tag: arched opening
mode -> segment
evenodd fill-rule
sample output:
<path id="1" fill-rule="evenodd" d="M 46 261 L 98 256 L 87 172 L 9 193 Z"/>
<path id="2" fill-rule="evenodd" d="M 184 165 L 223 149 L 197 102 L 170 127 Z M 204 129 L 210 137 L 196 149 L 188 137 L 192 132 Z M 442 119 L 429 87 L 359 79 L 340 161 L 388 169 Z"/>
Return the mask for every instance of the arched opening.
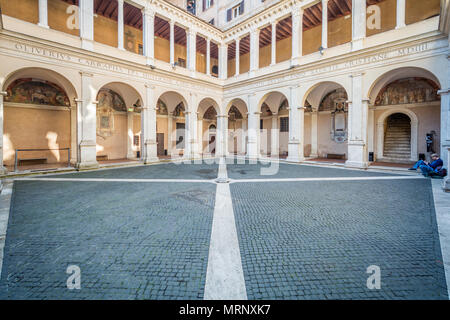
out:
<path id="1" fill-rule="evenodd" d="M 228 148 L 227 150 L 229 154 L 241 155 L 245 155 L 247 153 L 248 133 L 248 122 L 247 115 L 248 111 L 246 103 L 240 99 L 234 99 L 228 103 L 227 109 L 228 121 Z"/>
<path id="2" fill-rule="evenodd" d="M 216 152 L 216 141 L 217 137 L 216 132 L 216 128 L 218 127 L 217 116 L 219 112 L 219 107 L 217 103 L 214 99 L 210 98 L 205 98 L 200 101 L 198 108 L 198 116 L 197 129 L 199 152 L 204 155 L 210 155 Z"/>
<path id="3" fill-rule="evenodd" d="M 346 91 L 340 84 L 332 82 L 325 82 L 315 85 L 309 92 L 304 103 L 305 111 L 305 123 L 304 127 L 305 141 L 304 152 L 306 157 L 322 161 L 344 162 L 348 156 L 348 95 Z"/>
<path id="4" fill-rule="evenodd" d="M 54 71 L 38 68 L 28 68 L 17 71 L 9 76 L 5 82 L 3 89 L 7 94 L 4 98 L 3 160 L 8 171 L 19 170 L 47 169 L 68 166 L 76 164 L 76 107 L 74 101 L 76 94 L 74 87 L 68 80 Z"/>
<path id="5" fill-rule="evenodd" d="M 437 93 L 440 87 L 436 78 L 426 70 L 418 68 L 400 68 L 389 72 L 383 75 L 374 82 L 370 92 L 369 126 L 368 130 L 369 136 L 369 154 L 373 155 L 375 161 L 391 163 L 410 163 L 422 158 L 429 160 L 432 153 L 440 151 L 440 97 Z"/>
<path id="6" fill-rule="evenodd" d="M 266 156 L 286 158 L 288 155 L 289 129 L 289 113 L 288 109 L 289 105 L 288 101 L 285 95 L 279 92 L 270 92 L 263 97 L 260 101 L 260 115 L 258 123 L 259 125 L 259 133 L 258 142 L 260 154 Z"/>
<path id="7" fill-rule="evenodd" d="M 97 139 L 96 143 L 97 157 L 97 161 L 101 162 L 123 160 L 136 160 L 140 157 L 141 143 L 141 116 L 142 100 L 139 94 L 131 87 L 122 83 L 109 83 L 101 88 L 97 94 L 96 133 Z"/>
<path id="8" fill-rule="evenodd" d="M 170 91 L 162 94 L 159 98 L 157 104 L 157 121 L 156 125 L 158 157 L 179 157 L 184 155 L 187 146 L 186 135 L 186 119 L 187 103 L 183 96 L 179 93 Z"/>

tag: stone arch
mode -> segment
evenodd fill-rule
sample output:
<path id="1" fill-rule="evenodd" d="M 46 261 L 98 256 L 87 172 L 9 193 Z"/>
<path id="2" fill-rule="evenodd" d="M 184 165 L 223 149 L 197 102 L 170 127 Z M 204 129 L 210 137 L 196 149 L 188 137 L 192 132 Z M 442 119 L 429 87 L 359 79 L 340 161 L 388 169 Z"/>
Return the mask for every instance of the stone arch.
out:
<path id="1" fill-rule="evenodd" d="M 247 150 L 248 136 L 248 112 L 249 114 L 247 103 L 243 100 L 239 98 L 234 98 L 229 100 L 226 104 L 226 115 L 228 116 L 229 132 L 226 149 L 228 153 L 235 154 L 246 154 Z"/>
<path id="2" fill-rule="evenodd" d="M 384 136 L 386 120 L 388 119 L 388 117 L 394 114 L 399 113 L 407 115 L 411 121 L 411 139 L 410 143 L 411 147 L 411 155 L 410 160 L 415 161 L 417 157 L 418 143 L 418 132 L 419 120 L 416 114 L 411 110 L 404 108 L 392 108 L 384 111 L 379 117 L 377 123 L 377 159 L 383 159 L 384 143 Z"/>
<path id="3" fill-rule="evenodd" d="M 193 107 L 188 104 L 188 100 L 182 93 L 175 91 L 168 90 L 162 92 L 157 95 L 158 97 L 157 101 L 160 99 L 165 103 L 168 108 L 168 112 L 173 112 L 176 106 L 177 106 L 181 103 L 183 103 L 185 110 L 186 111 L 190 111 Z"/>
<path id="4" fill-rule="evenodd" d="M 287 100 L 289 105 L 289 96 L 286 92 L 278 91 L 272 91 L 265 94 L 259 99 L 256 112 L 261 112 L 261 110 L 264 104 L 266 104 L 269 108 L 272 113 L 278 113 L 279 109 L 279 108 L 284 101 Z"/>
<path id="5" fill-rule="evenodd" d="M 208 97 L 202 99 L 197 106 L 197 112 L 199 116 L 199 117 L 203 117 L 204 113 L 211 107 L 215 108 L 216 114 L 220 114 L 220 109 L 219 104 L 213 99 Z"/>
<path id="6" fill-rule="evenodd" d="M 77 114 L 75 100 L 79 97 L 76 88 L 68 78 L 59 72 L 40 67 L 27 67 L 10 72 L 4 79 L 1 90 L 8 93 L 4 100 L 4 114 L 3 139 L 4 143 L 2 156 L 7 166 L 14 165 L 15 149 L 54 149 L 42 151 L 19 152 L 18 158 L 27 161 L 31 159 L 52 165 L 60 163 L 67 167 L 69 152 L 61 149 L 71 148 L 70 162 L 75 164 L 77 156 L 76 132 Z"/>

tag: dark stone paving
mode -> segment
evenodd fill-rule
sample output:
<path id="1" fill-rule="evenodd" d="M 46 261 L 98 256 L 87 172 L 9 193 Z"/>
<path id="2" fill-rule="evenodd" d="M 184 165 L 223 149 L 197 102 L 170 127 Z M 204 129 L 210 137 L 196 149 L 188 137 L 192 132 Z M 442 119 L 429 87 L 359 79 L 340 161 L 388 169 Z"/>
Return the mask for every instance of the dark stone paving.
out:
<path id="1" fill-rule="evenodd" d="M 373 172 L 361 170 L 354 170 L 335 168 L 330 168 L 315 166 L 301 165 L 287 164 L 283 163 L 273 164 L 262 163 L 248 164 L 248 160 L 244 165 L 235 161 L 227 165 L 228 177 L 232 179 L 260 179 L 283 178 L 299 178 L 346 177 L 358 177 L 381 176 L 392 176 L 396 174 Z M 270 175 L 261 175 L 262 170 L 266 171 Z"/>
<path id="2" fill-rule="evenodd" d="M 104 169 L 93 171 L 88 171 L 64 174 L 53 175 L 49 174 L 41 176 L 43 178 L 51 178 L 55 177 L 60 178 L 85 178 L 118 179 L 185 179 L 194 180 L 198 179 L 202 180 L 207 179 L 207 180 L 217 178 L 218 170 L 218 163 L 217 161 L 211 164 L 201 163 L 192 165 L 181 163 L 177 164 L 173 163 L 165 163 L 154 165 L 119 168 Z"/>
<path id="3" fill-rule="evenodd" d="M 117 183 L 16 181 L 8 227 L 2 276 L 0 282 L 0 299 L 202 299 L 204 289 L 216 187 L 210 184 L 168 183 L 153 184 Z M 81 290 L 67 290 L 66 283 L 69 276 L 65 269 L 70 265 L 78 265 L 81 269 Z M 146 172 L 146 168 L 114 170 L 115 176 L 137 171 Z M 165 165 L 154 167 L 160 169 Z"/>
<path id="4" fill-rule="evenodd" d="M 446 285 L 437 229 L 430 180 L 318 182 L 266 183 L 263 188 L 257 183 L 238 183 L 230 185 L 248 297 L 250 299 L 447 299 Z M 381 290 L 369 290 L 365 284 L 369 275 L 365 272 L 370 264 L 381 267 Z"/>

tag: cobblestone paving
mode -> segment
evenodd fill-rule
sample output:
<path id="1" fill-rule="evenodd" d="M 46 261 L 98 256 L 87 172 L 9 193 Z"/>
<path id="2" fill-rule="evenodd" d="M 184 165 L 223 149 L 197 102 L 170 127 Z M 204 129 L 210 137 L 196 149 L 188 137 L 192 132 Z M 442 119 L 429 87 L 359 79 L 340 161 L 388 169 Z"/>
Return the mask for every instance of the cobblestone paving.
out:
<path id="1" fill-rule="evenodd" d="M 236 183 L 230 185 L 234 208 L 248 298 L 257 299 L 446 299 L 447 295 L 444 272 L 437 234 L 434 208 L 430 180 L 410 180 L 387 181 L 356 181 L 265 183 L 263 189 L 259 183 Z M 365 284 L 369 275 L 365 272 L 370 264 L 381 267 L 381 290 L 369 290 Z"/>
<path id="2" fill-rule="evenodd" d="M 260 179 L 283 178 L 309 178 L 332 177 L 357 177 L 380 176 L 391 176 L 394 174 L 358 170 L 354 170 L 304 165 L 298 165 L 282 163 L 278 163 L 279 167 L 275 174 L 267 175 L 261 175 L 261 169 L 265 168 L 267 171 L 270 166 L 266 163 L 261 163 L 249 164 L 248 160 L 245 164 L 236 161 L 232 162 L 230 161 L 227 166 L 228 174 L 229 178 L 234 179 Z"/>
<path id="3" fill-rule="evenodd" d="M 16 181 L 6 241 L 5 257 L 0 285 L 0 299 L 202 299 L 204 289 L 216 186 L 211 184 L 167 183 L 152 184 L 118 183 Z M 66 286 L 68 276 L 65 269 L 70 265 L 78 265 L 81 269 L 81 290 L 68 290 Z M 122 169 L 128 172 L 135 170 L 144 172 L 146 168 Z M 116 174 L 122 174 L 120 170 L 114 170 Z"/>
<path id="4" fill-rule="evenodd" d="M 53 175 L 49 174 L 41 176 L 44 178 L 50 177 L 65 178 L 87 178 L 120 179 L 201 179 L 213 179 L 217 178 L 218 168 L 218 163 L 209 164 L 205 163 L 192 165 L 193 164 L 176 163 L 162 163 L 162 164 L 121 168 L 104 169 L 100 170 L 80 172 L 74 173 Z"/>

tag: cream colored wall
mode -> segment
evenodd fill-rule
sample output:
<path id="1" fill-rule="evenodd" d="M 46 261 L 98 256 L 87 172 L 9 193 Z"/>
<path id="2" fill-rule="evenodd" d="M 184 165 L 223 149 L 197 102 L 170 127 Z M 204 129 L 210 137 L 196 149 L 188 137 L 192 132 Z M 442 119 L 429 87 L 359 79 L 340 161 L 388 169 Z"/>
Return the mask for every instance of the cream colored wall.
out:
<path id="1" fill-rule="evenodd" d="M 377 4 L 381 11 L 381 29 L 372 29 L 366 28 L 366 35 L 369 36 L 390 30 L 395 29 L 396 25 L 396 14 L 397 0 L 385 0 Z M 368 18 L 370 17 L 368 14 Z"/>
<path id="2" fill-rule="evenodd" d="M 108 160 L 119 159 L 125 159 L 127 156 L 127 134 L 128 130 L 127 121 L 127 114 L 119 114 L 115 113 L 114 116 L 114 132 L 112 136 L 105 138 L 103 138 L 97 135 L 97 156 L 101 156 L 108 155 Z"/>
<path id="3" fill-rule="evenodd" d="M 313 53 L 318 51 L 318 49 L 321 45 L 322 34 L 322 30 L 321 26 L 318 26 L 307 30 L 303 32 L 303 43 L 302 48 L 303 55 L 305 55 Z"/>
<path id="4" fill-rule="evenodd" d="M 344 154 L 348 157 L 348 150 L 346 142 L 342 143 L 337 143 L 332 140 L 330 135 L 331 129 L 331 113 L 324 113 L 320 112 L 318 116 L 318 152 L 319 156 L 324 158 L 329 154 Z"/>
<path id="5" fill-rule="evenodd" d="M 56 30 L 70 34 L 78 36 L 79 34 L 79 29 L 69 29 L 67 26 L 67 21 L 70 15 L 66 13 L 67 7 L 71 6 L 64 1 L 58 0 L 48 0 L 48 24 L 50 28 Z"/>
<path id="6" fill-rule="evenodd" d="M 141 136 L 141 115 L 139 114 L 134 114 L 133 119 L 133 136 L 139 135 L 139 146 L 134 146 L 134 141 L 133 144 L 133 150 L 135 153 L 136 156 L 136 151 L 140 151 L 140 146 L 142 145 Z"/>
<path id="7" fill-rule="evenodd" d="M 440 105 L 435 106 L 415 107 L 407 109 L 415 113 L 418 118 L 418 153 L 423 153 L 429 156 L 426 151 L 426 134 L 433 130 L 436 132 L 435 141 L 435 149 L 438 153 L 440 148 L 440 143 L 439 139 L 440 135 Z M 375 147 L 375 151 L 379 150 L 377 144 L 376 146 L 378 133 L 376 125 L 380 117 L 387 109 L 379 109 L 375 111 L 375 133 L 374 137 Z"/>
<path id="8" fill-rule="evenodd" d="M 303 149 L 305 158 L 306 157 L 310 156 L 311 152 L 311 118 L 310 114 L 306 114 L 305 112 L 304 123 L 304 151 Z"/>
<path id="9" fill-rule="evenodd" d="M 35 109 L 18 107 L 11 107 L 5 106 L 4 111 L 4 126 L 3 147 L 4 145 L 3 158 L 6 165 L 14 165 L 15 149 L 41 149 L 70 148 L 70 133 L 71 129 L 70 122 L 70 111 L 64 110 L 61 111 L 57 110 Z M 41 152 L 19 152 L 19 158 L 37 158 L 46 157 L 48 163 L 67 162 L 67 151 L 43 151 Z"/>

